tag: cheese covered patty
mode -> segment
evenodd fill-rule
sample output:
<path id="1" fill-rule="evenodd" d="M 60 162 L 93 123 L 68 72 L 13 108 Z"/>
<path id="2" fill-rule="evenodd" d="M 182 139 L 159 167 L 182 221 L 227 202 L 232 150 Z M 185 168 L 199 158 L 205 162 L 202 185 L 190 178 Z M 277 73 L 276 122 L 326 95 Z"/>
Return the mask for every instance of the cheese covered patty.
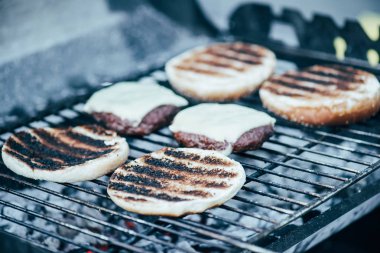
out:
<path id="1" fill-rule="evenodd" d="M 239 43 L 222 43 L 196 48 L 188 51 L 171 59 L 166 65 L 165 69 L 169 80 L 174 89 L 183 94 L 196 100 L 211 101 L 218 101 L 233 100 L 249 94 L 258 88 L 262 82 L 268 78 L 273 72 L 275 65 L 275 56 L 271 51 L 261 46 L 250 44 Z"/>
<path id="2" fill-rule="evenodd" d="M 239 140 L 245 134 L 255 129 L 260 129 L 263 127 L 270 127 L 258 136 L 248 135 L 246 143 L 252 145 L 250 138 L 254 141 L 261 143 L 268 138 L 273 130 L 275 120 L 265 113 L 246 107 L 233 104 L 220 104 L 211 103 L 207 104 L 200 104 L 186 109 L 177 114 L 169 128 L 174 133 L 177 140 L 186 146 L 199 147 L 207 149 L 207 144 L 202 146 L 202 142 L 218 142 L 224 144 L 218 148 L 210 148 L 220 150 L 227 154 L 234 150 L 234 146 Z M 179 135 L 176 133 L 184 133 L 207 137 L 205 141 L 199 139 L 191 143 L 180 140 L 184 135 Z M 252 146 L 248 146 L 240 151 L 248 150 Z M 257 148 L 256 144 L 253 148 Z M 197 141 L 199 142 L 197 146 Z"/>
<path id="3" fill-rule="evenodd" d="M 185 99 L 175 94 L 170 90 L 157 84 L 147 84 L 126 82 L 122 82 L 96 92 L 87 102 L 84 108 L 86 112 L 91 114 L 98 120 L 102 122 L 110 128 L 122 133 L 131 134 L 147 134 L 164 125 L 170 123 L 171 120 L 178 111 L 180 107 L 187 105 L 188 103 Z"/>
<path id="4" fill-rule="evenodd" d="M 380 85 L 375 76 L 367 72 L 349 67 L 336 65 L 317 65 L 298 71 L 290 71 L 285 74 L 271 77 L 260 89 L 260 97 L 265 107 L 284 118 L 300 123 L 308 125 L 327 125 L 348 124 L 366 119 L 377 113 L 380 107 Z"/>
<path id="5" fill-rule="evenodd" d="M 192 149 L 182 148 L 178 149 L 170 148 L 165 148 L 155 152 L 145 155 L 117 169 L 111 177 L 108 187 L 108 194 L 115 203 L 126 210 L 142 214 L 152 215 L 179 216 L 186 214 L 202 212 L 209 208 L 220 205 L 234 196 L 243 185 L 245 181 L 245 173 L 243 167 L 237 162 L 215 151 L 208 151 L 197 149 Z"/>

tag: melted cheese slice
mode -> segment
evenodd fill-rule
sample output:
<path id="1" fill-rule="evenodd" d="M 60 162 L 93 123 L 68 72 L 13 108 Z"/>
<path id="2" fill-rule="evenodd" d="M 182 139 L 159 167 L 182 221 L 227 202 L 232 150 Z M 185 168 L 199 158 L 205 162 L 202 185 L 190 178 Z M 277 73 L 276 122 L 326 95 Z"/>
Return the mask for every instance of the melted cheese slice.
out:
<path id="1" fill-rule="evenodd" d="M 269 125 L 274 125 L 275 119 L 265 113 L 246 107 L 241 106 L 234 104 L 203 103 L 183 110 L 177 114 L 171 126 L 169 127 L 172 132 L 182 132 L 203 135 L 214 140 L 224 142 L 235 143 L 241 135 L 254 128 Z"/>
<path id="2" fill-rule="evenodd" d="M 187 100 L 177 95 L 172 91 L 157 84 L 149 83 L 123 82 L 110 86 L 112 87 L 105 88 L 93 94 L 86 104 L 83 110 L 89 113 L 97 112 L 100 113 L 111 113 L 117 116 L 123 120 L 127 120 L 135 127 L 139 125 L 142 120 L 149 112 L 158 107 L 164 105 L 172 105 L 180 107 L 185 106 L 188 104 Z"/>

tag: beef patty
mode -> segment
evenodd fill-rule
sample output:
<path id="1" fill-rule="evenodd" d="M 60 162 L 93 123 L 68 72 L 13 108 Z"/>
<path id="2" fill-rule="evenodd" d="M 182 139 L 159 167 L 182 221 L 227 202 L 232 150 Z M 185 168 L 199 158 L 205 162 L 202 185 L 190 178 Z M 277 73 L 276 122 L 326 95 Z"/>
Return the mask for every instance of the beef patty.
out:
<path id="1" fill-rule="evenodd" d="M 232 152 L 241 152 L 249 150 L 254 150 L 259 148 L 273 133 L 273 125 L 268 125 L 252 129 L 246 132 L 238 138 L 236 142 L 231 144 L 232 146 Z M 208 137 L 203 135 L 181 132 L 177 132 L 173 134 L 175 138 L 181 145 L 188 147 L 193 147 L 210 150 L 226 150 L 230 144 L 226 141 L 223 142 L 214 140 Z"/>
<path id="2" fill-rule="evenodd" d="M 107 127 L 116 131 L 122 134 L 132 135 L 136 135 L 140 136 L 149 134 L 154 131 L 160 128 L 169 124 L 180 109 L 179 107 L 171 105 L 164 105 L 156 108 L 149 112 L 143 119 L 137 127 L 135 127 L 127 120 L 123 120 L 117 116 L 111 113 L 102 113 L 96 112 L 92 113 L 92 114 L 96 120 L 102 123 Z"/>

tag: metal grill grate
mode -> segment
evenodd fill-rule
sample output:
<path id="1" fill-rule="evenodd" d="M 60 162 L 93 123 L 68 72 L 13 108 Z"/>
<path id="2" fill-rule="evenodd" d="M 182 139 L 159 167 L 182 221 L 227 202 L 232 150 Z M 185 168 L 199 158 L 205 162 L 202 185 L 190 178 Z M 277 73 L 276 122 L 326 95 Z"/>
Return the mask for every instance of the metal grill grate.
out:
<path id="1" fill-rule="evenodd" d="M 1 161 L 0 168 L 0 180 L 5 183 L 0 185 L 1 200 L 0 227 L 7 232 L 41 247 L 46 250 L 64 250 L 100 252 L 123 250 L 137 252 L 171 249 L 184 252 L 203 251 L 214 251 L 219 252 L 245 249 L 260 252 L 267 252 L 264 248 L 258 247 L 254 243 L 287 224 L 298 220 L 309 211 L 332 199 L 339 192 L 373 172 L 380 166 L 380 128 L 375 124 L 380 120 L 378 116 L 364 123 L 338 128 L 305 128 L 278 118 L 274 136 L 257 151 L 230 155 L 246 168 L 247 182 L 238 195 L 221 206 L 197 215 L 191 215 L 181 218 L 151 217 L 135 215 L 122 210 L 114 205 L 106 193 L 108 176 L 89 182 L 61 184 L 57 183 L 32 181 L 15 175 L 7 170 Z M 73 125 L 92 123 L 93 121 L 81 111 L 82 103 L 79 103 L 27 124 L 13 131 L 42 126 Z M 166 127 L 148 136 L 127 139 L 131 149 L 130 159 L 134 159 L 144 154 L 166 146 L 178 146 Z M 237 102 L 243 105 L 264 111 L 257 94 Z M 149 81 L 153 79 L 163 85 L 168 85 L 163 71 L 157 70 L 141 81 Z M 281 60 L 278 71 L 282 71 L 293 64 Z M 12 131 L 1 134 L 0 139 L 4 142 Z M 14 229 L 9 229 L 10 223 L 19 225 Z M 54 243 L 47 242 L 45 238 L 55 238 Z M 25 233 L 19 234 L 20 227 Z M 74 236 L 81 235 L 80 239 Z"/>

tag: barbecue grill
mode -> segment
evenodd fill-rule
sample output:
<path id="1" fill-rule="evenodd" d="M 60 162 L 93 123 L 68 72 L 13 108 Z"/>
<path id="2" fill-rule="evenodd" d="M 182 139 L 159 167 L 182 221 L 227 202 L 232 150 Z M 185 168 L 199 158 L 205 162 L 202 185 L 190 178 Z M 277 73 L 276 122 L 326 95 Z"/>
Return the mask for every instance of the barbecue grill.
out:
<path id="1" fill-rule="evenodd" d="M 34 181 L 16 175 L 8 170 L 1 160 L 0 167 L 0 237 L 6 238 L 2 247 L 15 247 L 13 242 L 17 240 L 17 246 L 37 252 L 63 251 L 72 252 L 230 252 L 251 251 L 255 252 L 290 251 L 304 251 L 375 208 L 380 202 L 379 174 L 377 170 L 380 166 L 380 115 L 365 122 L 341 127 L 328 127 L 314 128 L 304 127 L 278 118 L 274 135 L 260 150 L 230 155 L 244 166 L 247 176 L 246 184 L 233 199 L 220 206 L 199 214 L 176 218 L 142 216 L 127 212 L 115 206 L 107 195 L 106 190 L 109 175 L 88 182 L 74 183 L 58 183 Z M 270 18 L 267 22 L 281 21 L 291 23 L 295 20 L 303 20 L 296 12 L 288 10 L 277 16 L 272 13 L 269 7 L 251 4 L 238 8 L 231 17 L 231 33 L 219 35 L 214 39 L 220 41 L 236 41 L 259 42 L 274 51 L 278 59 L 277 73 L 318 63 L 336 63 L 345 64 L 366 70 L 380 78 L 380 67 L 372 67 L 362 59 L 364 54 L 358 55 L 354 48 L 350 54 L 357 57 L 339 61 L 331 54 L 331 48 L 315 47 L 316 43 L 301 43 L 299 48 L 288 47 L 276 41 L 268 40 L 267 31 L 250 24 L 260 19 L 247 19 L 252 14 L 263 10 Z M 36 116 L 23 119 L 3 129 L 0 135 L 0 146 L 12 133 L 26 129 L 47 126 L 70 126 L 96 123 L 82 111 L 83 103 L 95 90 L 122 79 L 116 78 L 101 86 L 88 88 L 83 94 L 40 112 Z M 178 147 L 168 128 L 164 128 L 145 137 L 126 137 L 130 146 L 130 160 L 163 147 Z M 139 73 L 129 80 L 144 82 L 154 82 L 169 87 L 162 65 Z M 236 102 L 242 105 L 265 111 L 256 93 Z M 344 30 L 334 26 L 332 34 L 345 35 Z M 312 41 L 310 34 L 304 36 L 307 41 Z M 262 35 L 254 38 L 248 35 L 254 33 Z M 375 47 L 380 43 L 369 45 Z"/>

